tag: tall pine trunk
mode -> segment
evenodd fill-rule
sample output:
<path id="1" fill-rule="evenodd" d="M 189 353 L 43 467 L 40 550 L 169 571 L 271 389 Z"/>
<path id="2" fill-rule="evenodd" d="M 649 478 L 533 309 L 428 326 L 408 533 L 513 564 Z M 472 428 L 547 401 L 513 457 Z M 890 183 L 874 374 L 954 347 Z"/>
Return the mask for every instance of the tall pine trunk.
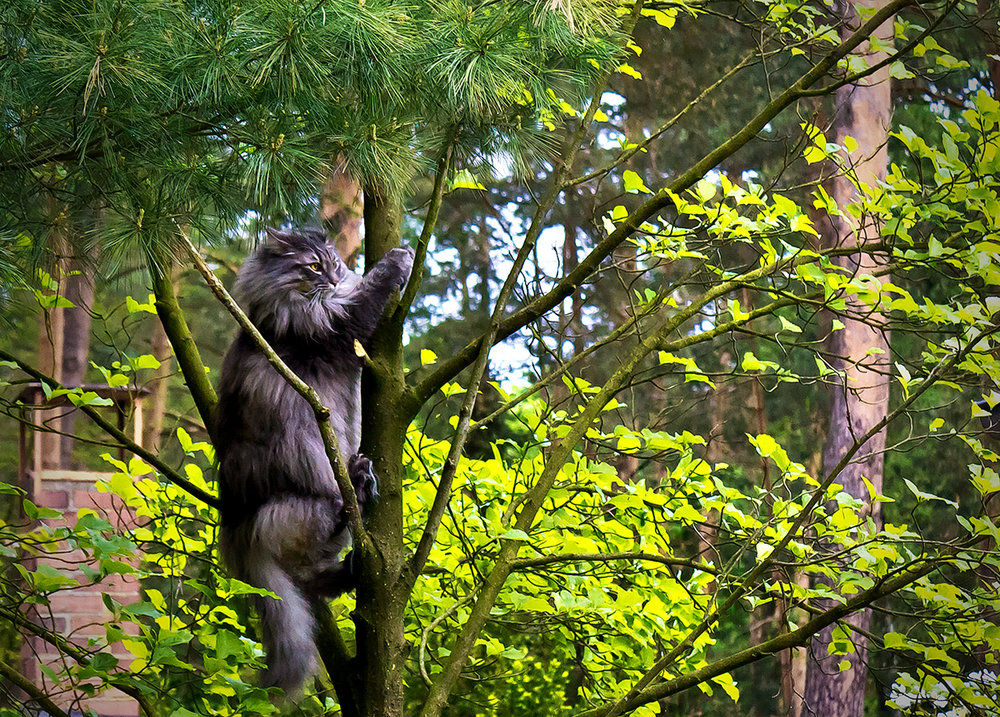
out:
<path id="1" fill-rule="evenodd" d="M 858 438 L 884 418 L 888 412 L 889 372 L 888 333 L 877 328 L 880 317 L 855 299 L 847 299 L 847 312 L 866 317 L 864 322 L 841 316 L 844 328 L 831 333 L 827 345 L 842 379 L 832 387 L 829 424 L 823 456 L 824 474 L 839 462 Z M 849 617 L 855 652 L 845 655 L 829 655 L 832 627 L 812 638 L 801 715 L 863 717 L 867 679 L 867 644 L 863 634 L 868 631 L 872 617 L 868 609 Z M 850 156 L 856 180 L 874 188 L 884 178 L 888 164 L 886 145 L 891 116 L 890 80 L 887 69 L 882 69 L 855 86 L 847 85 L 836 92 L 837 112 L 834 121 L 835 142 L 844 147 L 847 136 L 855 138 L 858 148 Z M 881 493 L 885 437 L 884 430 L 868 441 L 836 480 L 853 497 L 868 501 L 868 492 L 862 478 L 867 478 Z M 833 217 L 822 238 L 826 245 L 849 246 L 877 241 L 880 233 L 873 217 L 862 214 L 859 219 L 845 211 L 842 216 Z M 832 181 L 831 194 L 843 211 L 856 198 L 856 188 L 848 176 L 838 176 Z M 860 252 L 839 262 L 851 273 L 870 273 L 877 268 L 869 252 Z M 892 23 L 885 23 L 880 31 L 880 40 L 891 44 Z M 850 27 L 859 23 L 854 7 L 848 6 L 844 18 Z M 861 0 L 856 4 L 880 9 L 886 0 Z M 882 523 L 877 503 L 867 509 L 877 525 Z M 871 52 L 865 57 L 870 65 L 880 61 L 884 53 Z M 839 669 L 845 659 L 850 669 Z"/>
<path id="2" fill-rule="evenodd" d="M 341 257 L 352 270 L 356 268 L 357 260 L 362 248 L 361 228 L 363 219 L 363 208 L 360 185 L 346 170 L 342 164 L 338 164 L 329 174 L 323 184 L 319 200 L 319 215 L 325 229 L 334 242 Z"/>

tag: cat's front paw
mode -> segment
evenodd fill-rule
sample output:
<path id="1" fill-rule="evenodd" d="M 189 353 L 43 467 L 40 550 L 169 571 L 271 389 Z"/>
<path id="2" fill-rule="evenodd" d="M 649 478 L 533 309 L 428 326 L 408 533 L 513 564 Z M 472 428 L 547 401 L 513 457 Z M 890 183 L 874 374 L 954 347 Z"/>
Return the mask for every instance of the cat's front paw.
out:
<path id="1" fill-rule="evenodd" d="M 361 453 L 352 455 L 348 462 L 348 471 L 351 482 L 356 492 L 359 506 L 364 509 L 367 504 L 378 498 L 377 481 L 371 460 Z"/>
<path id="2" fill-rule="evenodd" d="M 383 259 L 388 265 L 392 267 L 396 284 L 400 289 L 405 285 L 411 273 L 414 261 L 415 253 L 413 249 L 407 246 L 393 248 L 387 252 Z"/>

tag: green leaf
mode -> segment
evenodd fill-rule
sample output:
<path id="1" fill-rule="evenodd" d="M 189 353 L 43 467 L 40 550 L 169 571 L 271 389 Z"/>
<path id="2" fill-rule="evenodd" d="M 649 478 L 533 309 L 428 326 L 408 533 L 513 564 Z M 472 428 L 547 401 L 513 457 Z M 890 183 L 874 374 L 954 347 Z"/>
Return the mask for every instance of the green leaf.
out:
<path id="1" fill-rule="evenodd" d="M 641 177 L 635 172 L 631 170 L 627 170 L 622 174 L 624 188 L 626 192 L 633 193 L 643 192 L 641 193 L 651 194 L 652 192 L 644 183 Z"/>
<path id="2" fill-rule="evenodd" d="M 906 637 L 903 634 L 895 632 L 887 632 L 883 638 L 883 644 L 886 649 L 895 649 L 904 648 L 907 643 Z"/>
<path id="3" fill-rule="evenodd" d="M 637 436 L 633 434 L 626 434 L 628 435 L 623 435 L 618 438 L 617 449 L 619 452 L 626 453 L 633 453 L 640 449 L 642 445 L 641 439 Z"/>
<path id="4" fill-rule="evenodd" d="M 503 539 L 526 541 L 531 540 L 527 533 L 519 529 L 511 529 L 498 536 Z"/>
<path id="5" fill-rule="evenodd" d="M 450 185 L 452 190 L 459 189 L 465 189 L 486 190 L 487 188 L 474 177 L 468 169 L 462 169 L 457 172 Z"/>
<path id="6" fill-rule="evenodd" d="M 140 303 L 130 296 L 126 296 L 126 308 L 129 313 L 133 313 L 144 312 L 156 315 L 155 302 L 155 298 L 153 294 L 149 294 L 146 303 Z"/>
<path id="7" fill-rule="evenodd" d="M 908 479 L 904 478 L 903 481 L 906 486 L 910 491 L 917 498 L 918 502 L 939 501 L 943 502 L 957 509 L 959 506 L 957 502 L 952 500 L 946 499 L 939 496 L 921 491 Z"/>
<path id="8" fill-rule="evenodd" d="M 132 360 L 131 362 L 135 369 L 155 369 L 160 367 L 161 362 L 152 355 L 150 354 L 144 354 Z"/>

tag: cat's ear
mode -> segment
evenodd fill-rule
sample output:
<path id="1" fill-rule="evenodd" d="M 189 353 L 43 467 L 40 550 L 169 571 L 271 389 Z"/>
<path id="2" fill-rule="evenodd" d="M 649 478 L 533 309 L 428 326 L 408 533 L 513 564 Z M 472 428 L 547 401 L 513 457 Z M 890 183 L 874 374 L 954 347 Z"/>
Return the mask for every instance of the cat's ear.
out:
<path id="1" fill-rule="evenodd" d="M 294 235 L 292 232 L 283 232 L 277 229 L 266 227 L 266 239 L 265 243 L 269 248 L 280 251 L 285 251 L 292 248 Z"/>

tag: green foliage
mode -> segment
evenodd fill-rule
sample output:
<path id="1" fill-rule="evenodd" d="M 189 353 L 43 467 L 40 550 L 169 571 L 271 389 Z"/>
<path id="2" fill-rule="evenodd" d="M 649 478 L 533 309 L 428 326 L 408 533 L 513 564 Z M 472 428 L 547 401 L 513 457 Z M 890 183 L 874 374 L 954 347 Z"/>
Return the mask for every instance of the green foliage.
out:
<path id="1" fill-rule="evenodd" d="M 193 503 L 186 493 L 158 478 L 146 464 L 135 458 L 123 463 L 106 454 L 104 458 L 116 471 L 96 483 L 96 491 L 113 496 L 114 511 L 82 508 L 74 515 L 22 501 L 28 525 L 6 522 L 0 525 L 0 545 L 6 557 L 15 559 L 22 583 L 5 581 L 1 609 L 7 619 L 17 622 L 33 616 L 46 617 L 52 596 L 63 591 L 70 597 L 104 589 L 107 616 L 103 637 L 89 637 L 84 646 L 49 629 L 38 628 L 33 632 L 50 645 L 46 652 L 71 658 L 50 664 L 50 678 L 71 693 L 93 695 L 95 679 L 98 692 L 117 689 L 136 698 L 152 714 L 269 714 L 274 711 L 266 693 L 252 684 L 248 670 L 259 663 L 260 647 L 246 638 L 246 622 L 234 608 L 243 595 L 257 590 L 217 574 L 212 556 L 216 523 L 205 506 Z M 194 484 L 206 489 L 202 468 L 211 460 L 211 445 L 193 442 L 182 432 L 178 437 L 188 458 L 183 471 Z M 111 596 L 120 583 L 141 585 L 141 600 L 122 604 Z M 60 556 L 80 553 L 85 557 L 77 566 Z M 26 617 L 18 617 L 19 605 L 27 606 Z"/>
<path id="2" fill-rule="evenodd" d="M 471 5 L 461 2 L 398 4 L 387 0 L 322 2 L 167 2 L 160 0 L 88 3 L 67 0 L 49 3 L 11 2 L 0 13 L 0 54 L 6 57 L 0 77 L 6 112 L 0 128 L 0 212 L 5 219 L 26 214 L 41 228 L 32 232 L 34 242 L 44 245 L 72 219 L 77 229 L 91 231 L 95 217 L 85 217 L 85 208 L 100 201 L 100 249 L 117 260 L 141 252 L 159 262 L 174 247 L 177 228 L 204 228 L 206 237 L 217 236 L 253 209 L 275 220 L 302 217 L 321 175 L 338 156 L 359 181 L 377 191 L 399 192 L 408 182 L 415 166 L 433 159 L 444 145 L 456 140 L 484 163 L 506 161 L 525 170 L 546 145 L 539 118 L 553 107 L 554 93 L 578 101 L 591 77 L 611 62 L 620 49 L 613 3 L 603 0 L 575 3 L 567 16 L 543 4 L 508 2 Z M 55 183 L 74 196 L 65 213 L 36 200 Z"/>
<path id="3" fill-rule="evenodd" d="M 257 221 L 303 221 L 314 215 L 317 186 L 342 162 L 371 198 L 426 200 L 421 175 L 452 148 L 441 222 L 428 246 L 428 277 L 410 321 L 409 372 L 382 354 L 369 364 L 382 421 L 399 424 L 402 466 L 392 447 L 376 446 L 388 489 L 370 528 L 403 532 L 376 536 L 387 573 L 430 537 L 428 564 L 416 564 L 413 592 L 390 595 L 409 649 L 393 664 L 360 663 L 373 610 L 345 595 L 332 608 L 346 647 L 345 674 L 402 675 L 406 710 L 416 712 L 458 661 L 458 685 L 445 691 L 454 714 L 587 714 L 639 692 L 630 714 L 686 713 L 678 693 L 696 686 L 716 712 L 764 710 L 760 674 L 740 672 L 766 654 L 805 645 L 818 619 L 879 603 L 885 631 L 863 636 L 833 617 L 829 652 L 847 665 L 865 640 L 892 680 L 888 705 L 907 714 L 989 711 L 1000 700 L 995 683 L 998 456 L 987 423 L 1000 402 L 997 327 L 1000 245 L 1000 104 L 982 88 L 982 64 L 946 33 L 927 35 L 925 16 L 899 15 L 894 40 L 915 50 L 888 65 L 889 75 L 963 87 L 953 108 L 906 106 L 888 136 L 891 161 L 884 182 L 863 179 L 860 139 L 833 136 L 807 86 L 795 111 L 772 115 L 738 158 L 730 153 L 695 177 L 684 172 L 706 152 L 736 136 L 749 118 L 841 40 L 822 5 L 771 0 L 740 4 L 739 22 L 717 37 L 722 18 L 697 2 L 644 7 L 638 31 L 621 32 L 629 6 L 601 0 L 237 2 L 16 0 L 0 9 L 0 299 L 48 312 L 67 307 L 51 259 L 102 252 L 101 270 L 131 271 L 138 258 L 165 269 L 183 232 L 214 246 L 213 264 L 228 270 Z M 352 707 L 320 681 L 295 705 L 254 686 L 261 655 L 246 600 L 257 590 L 219 574 L 215 558 L 216 515 L 170 481 L 182 478 L 210 494 L 213 448 L 189 417 L 190 397 L 174 379 L 176 425 L 153 467 L 137 457 L 119 461 L 90 443 L 78 450 L 113 469 L 94 489 L 135 514 L 132 522 L 86 508 L 71 514 L 36 504 L 5 482 L 0 490 L 20 514 L 0 522 L 1 613 L 20 633 L 35 635 L 65 659 L 44 668 L 49 679 L 81 697 L 117 688 L 137 698 L 150 715 L 332 713 Z M 892 385 L 884 482 L 868 474 L 853 495 L 821 452 L 827 385 L 857 389 L 852 363 L 872 364 Z M 162 363 L 137 339 L 157 311 L 147 287 L 101 286 L 102 339 L 89 375 L 110 388 L 143 382 Z M 529 270 L 512 280 L 516 297 L 495 316 L 529 330 L 512 341 L 533 351 L 530 393 L 521 375 L 468 376 L 465 348 L 489 327 L 503 268 L 536 210 L 538 229 L 560 230 L 566 244 L 525 246 Z M 106 588 L 107 616 L 97 637 L 63 636 L 43 619 L 54 595 Z M 595 145 L 570 165 L 557 207 L 537 187 L 564 127 L 573 130 L 593 116 Z M 227 340 L 217 305 L 178 274 L 197 341 L 213 367 Z M 892 335 L 889 347 L 839 361 L 825 342 L 860 325 Z M 470 439 L 455 464 L 447 461 L 465 386 L 481 389 Z M 109 403 L 96 391 L 42 382 L 44 396 L 90 409 Z M 835 221 L 853 227 L 864 220 L 876 229 L 864 247 L 818 241 Z M 2 365 L 3 409 L 15 416 L 19 383 L 39 376 L 11 361 Z M 720 99 L 705 89 L 724 59 L 743 83 Z M 868 71 L 870 61 L 855 52 L 835 64 L 827 83 Z M 108 588 L 123 578 L 140 586 L 141 601 L 121 605 Z M 840 177 L 852 200 L 816 179 L 817 172 Z M 415 213 L 394 229 L 419 234 Z M 691 73 L 674 70 L 686 44 Z M 59 560 L 72 550 L 84 556 L 72 569 Z M 474 626 L 467 656 L 456 637 Z M 554 247 L 560 263 L 553 271 L 542 254 Z M 443 507 L 434 500 L 453 467 Z M 616 232 L 622 243 L 592 256 Z M 404 591 L 398 575 L 380 589 Z"/>

